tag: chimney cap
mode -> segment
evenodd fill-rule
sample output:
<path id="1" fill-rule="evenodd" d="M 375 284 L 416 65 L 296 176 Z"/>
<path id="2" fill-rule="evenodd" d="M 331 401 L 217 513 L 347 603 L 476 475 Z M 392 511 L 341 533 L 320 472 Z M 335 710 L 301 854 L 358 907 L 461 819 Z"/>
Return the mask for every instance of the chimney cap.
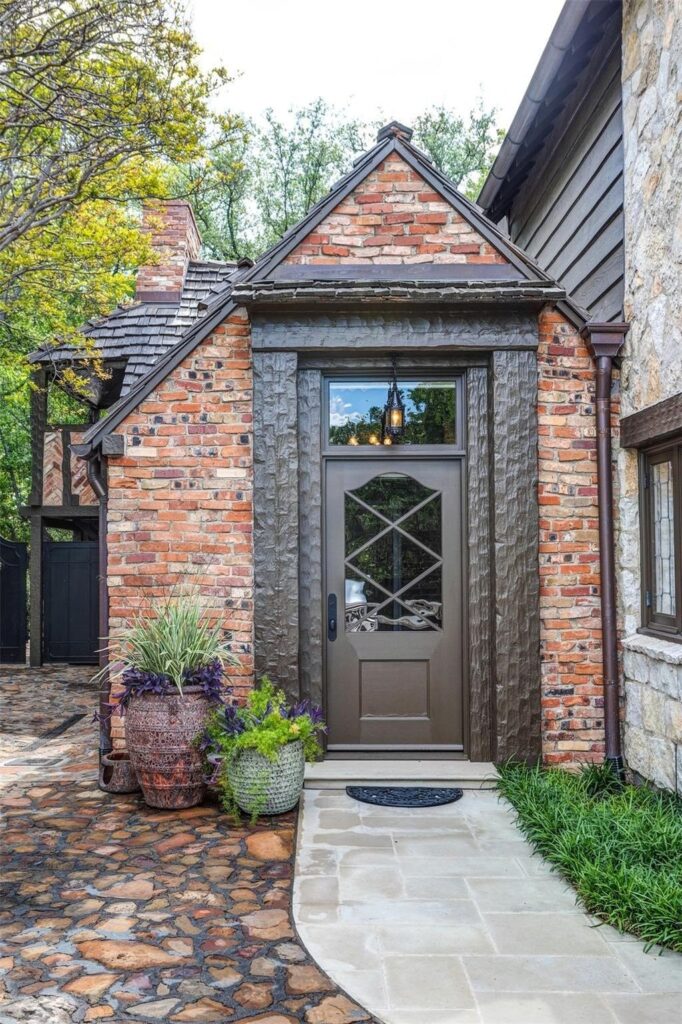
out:
<path id="1" fill-rule="evenodd" d="M 413 130 L 409 127 L 396 120 L 394 120 L 379 129 L 377 136 L 377 142 L 380 142 L 391 137 L 397 137 L 409 142 L 413 134 Z"/>

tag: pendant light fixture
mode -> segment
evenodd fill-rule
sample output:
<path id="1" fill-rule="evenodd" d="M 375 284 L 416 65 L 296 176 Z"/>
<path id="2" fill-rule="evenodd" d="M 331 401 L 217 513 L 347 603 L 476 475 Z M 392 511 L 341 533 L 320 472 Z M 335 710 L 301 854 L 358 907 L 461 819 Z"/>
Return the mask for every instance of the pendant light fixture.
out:
<path id="1" fill-rule="evenodd" d="M 382 418 L 383 433 L 385 442 L 390 443 L 402 436 L 405 426 L 405 408 L 398 387 L 395 358 L 392 362 L 392 379 L 388 389 L 387 399 Z"/>

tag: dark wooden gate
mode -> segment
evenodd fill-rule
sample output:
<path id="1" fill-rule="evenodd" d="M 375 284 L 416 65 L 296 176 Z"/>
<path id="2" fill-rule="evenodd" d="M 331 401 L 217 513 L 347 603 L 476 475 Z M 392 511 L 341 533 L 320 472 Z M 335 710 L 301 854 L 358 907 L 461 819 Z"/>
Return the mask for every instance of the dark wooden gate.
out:
<path id="1" fill-rule="evenodd" d="M 45 662 L 67 662 L 73 664 L 95 664 L 98 659 L 97 651 L 100 644 L 98 638 L 98 543 L 90 541 L 76 542 L 45 542 L 43 549 L 43 569 L 44 575 L 43 604 L 44 618 L 43 657 Z"/>
<path id="2" fill-rule="evenodd" d="M 23 664 L 26 659 L 27 627 L 27 593 L 26 589 L 27 569 L 27 547 L 24 543 L 8 541 L 0 537 L 0 662 L 17 663 Z"/>

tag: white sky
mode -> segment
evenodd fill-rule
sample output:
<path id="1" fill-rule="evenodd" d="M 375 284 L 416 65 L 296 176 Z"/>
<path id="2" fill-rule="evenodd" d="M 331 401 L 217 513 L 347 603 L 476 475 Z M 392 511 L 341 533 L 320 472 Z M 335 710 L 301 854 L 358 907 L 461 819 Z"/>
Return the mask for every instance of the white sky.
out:
<path id="1" fill-rule="evenodd" d="M 506 129 L 512 119 L 563 4 L 563 0 L 415 0 L 315 0 L 190 0 L 196 37 L 204 49 L 206 65 L 221 63 L 241 77 L 225 90 L 224 106 L 254 117 L 270 106 L 282 116 L 290 106 L 301 106 L 321 96 L 331 104 L 365 120 L 396 119 L 408 124 L 426 107 L 441 104 L 465 114 L 482 95 L 485 105 L 499 108 L 498 124 Z"/>

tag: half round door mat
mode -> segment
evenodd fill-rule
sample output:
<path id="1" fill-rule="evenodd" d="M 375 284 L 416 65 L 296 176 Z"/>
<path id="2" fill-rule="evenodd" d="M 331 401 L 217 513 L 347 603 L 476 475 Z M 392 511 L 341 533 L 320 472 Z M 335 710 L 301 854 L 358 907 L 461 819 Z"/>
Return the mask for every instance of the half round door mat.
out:
<path id="1" fill-rule="evenodd" d="M 347 795 L 362 802 L 380 806 L 415 808 L 437 806 L 452 803 L 460 799 L 463 795 L 463 790 L 459 788 L 412 787 L 347 786 L 346 791 Z"/>

